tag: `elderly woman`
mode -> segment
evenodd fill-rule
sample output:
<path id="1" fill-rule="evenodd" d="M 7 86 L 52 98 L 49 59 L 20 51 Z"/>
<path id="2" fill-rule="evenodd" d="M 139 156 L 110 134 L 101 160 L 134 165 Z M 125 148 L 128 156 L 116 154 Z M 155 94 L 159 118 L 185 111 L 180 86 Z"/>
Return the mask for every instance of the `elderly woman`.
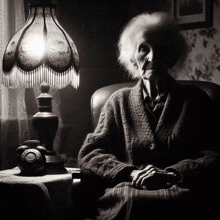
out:
<path id="1" fill-rule="evenodd" d="M 169 69 L 180 64 L 184 60 L 187 50 L 186 43 L 181 35 L 175 22 L 168 14 L 160 12 L 141 14 L 131 20 L 125 27 L 120 36 L 119 43 L 119 61 L 126 69 L 133 78 L 139 78 L 138 82 L 134 88 L 125 88 L 115 92 L 108 100 L 101 112 L 98 124 L 94 132 L 88 135 L 79 153 L 79 164 L 85 176 L 90 176 L 90 180 L 95 181 L 100 191 L 97 207 L 96 219 L 133 219 L 137 220 L 146 219 L 203 219 L 211 219 L 214 209 L 208 212 L 207 218 L 206 208 L 213 207 L 208 196 L 213 197 L 212 191 L 218 183 L 220 165 L 218 151 L 219 143 L 217 139 L 215 122 L 213 118 L 213 105 L 207 94 L 198 88 L 181 86 L 168 74 Z"/>

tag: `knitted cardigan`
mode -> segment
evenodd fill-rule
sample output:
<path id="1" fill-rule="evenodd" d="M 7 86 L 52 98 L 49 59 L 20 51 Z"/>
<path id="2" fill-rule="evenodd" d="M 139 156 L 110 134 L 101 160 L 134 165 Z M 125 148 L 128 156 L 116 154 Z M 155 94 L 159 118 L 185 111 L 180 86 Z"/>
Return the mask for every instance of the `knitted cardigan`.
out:
<path id="1" fill-rule="evenodd" d="M 165 104 L 157 125 L 153 124 L 152 116 L 144 106 L 142 90 L 142 81 L 140 80 L 134 88 L 123 88 L 111 95 L 101 112 L 98 124 L 93 133 L 88 134 L 80 151 L 78 156 L 78 160 L 83 173 L 88 173 L 110 184 L 116 184 L 120 182 L 127 181 L 131 171 L 135 169 L 141 169 L 148 164 L 152 164 L 160 168 L 177 172 L 182 176 L 182 180 L 179 184 L 186 186 L 196 186 L 202 183 L 213 181 L 219 176 L 219 168 L 220 168 L 218 148 L 219 144 L 215 135 L 216 131 L 212 101 L 207 94 L 198 88 L 190 86 L 182 86 L 178 84 L 172 78 L 172 81 Z"/>

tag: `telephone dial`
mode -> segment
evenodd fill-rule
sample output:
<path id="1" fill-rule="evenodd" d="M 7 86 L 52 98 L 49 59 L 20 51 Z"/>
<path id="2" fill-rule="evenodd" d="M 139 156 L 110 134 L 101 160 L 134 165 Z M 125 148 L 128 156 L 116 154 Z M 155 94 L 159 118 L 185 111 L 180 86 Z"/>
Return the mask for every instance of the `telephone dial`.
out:
<path id="1" fill-rule="evenodd" d="M 46 155 L 47 151 L 45 147 L 37 140 L 29 140 L 25 141 L 18 147 L 16 151 L 18 158 L 18 166 L 21 171 L 22 174 L 31 175 L 39 174 L 43 172 L 45 168 L 46 162 L 45 153 Z"/>

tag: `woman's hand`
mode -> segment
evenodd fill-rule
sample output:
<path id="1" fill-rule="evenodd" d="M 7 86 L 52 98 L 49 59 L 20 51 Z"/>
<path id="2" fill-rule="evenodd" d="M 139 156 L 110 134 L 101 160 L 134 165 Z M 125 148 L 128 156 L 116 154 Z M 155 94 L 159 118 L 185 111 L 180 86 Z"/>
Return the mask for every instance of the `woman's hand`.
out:
<path id="1" fill-rule="evenodd" d="M 152 190 L 168 188 L 176 182 L 178 178 L 177 174 L 176 174 L 173 172 L 166 171 L 158 168 L 152 165 L 148 165 L 142 170 L 136 170 L 132 171 L 131 175 L 132 179 L 132 185 L 137 188 L 141 189 L 145 189 Z"/>

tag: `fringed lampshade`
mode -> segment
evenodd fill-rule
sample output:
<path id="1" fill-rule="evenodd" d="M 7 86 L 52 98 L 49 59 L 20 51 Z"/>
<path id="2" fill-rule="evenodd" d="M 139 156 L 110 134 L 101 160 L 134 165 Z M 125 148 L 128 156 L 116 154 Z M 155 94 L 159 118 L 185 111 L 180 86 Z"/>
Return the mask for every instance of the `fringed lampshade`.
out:
<path id="1" fill-rule="evenodd" d="M 37 3 L 38 4 L 29 5 L 29 15 L 25 24 L 11 39 L 6 48 L 3 59 L 3 84 L 8 87 L 15 87 L 19 85 L 22 85 L 26 87 L 32 87 L 37 84 L 41 84 L 41 94 L 38 98 L 39 102 L 39 111 L 33 117 L 33 127 L 37 134 L 39 141 L 47 148 L 46 159 L 46 169 L 49 172 L 54 171 L 61 172 L 65 171 L 63 162 L 57 157 L 56 153 L 53 149 L 53 142 L 58 126 L 58 118 L 52 111 L 51 103 L 52 97 L 49 93 L 49 87 L 62 88 L 70 84 L 75 88 L 78 88 L 79 84 L 79 58 L 77 50 L 73 41 L 63 28 L 61 26 L 56 18 L 55 11 L 56 6 L 51 4 Z"/>
<path id="2" fill-rule="evenodd" d="M 3 82 L 5 86 L 14 87 L 20 84 L 24 85 L 26 87 L 31 87 L 38 83 L 47 82 L 51 87 L 62 88 L 69 84 L 77 88 L 79 84 L 79 56 L 75 45 L 73 41 L 63 28 L 61 26 L 56 18 L 55 11 L 56 6 L 51 4 L 34 4 L 29 6 L 29 15 L 25 25 L 15 34 L 7 45 L 3 60 L 3 69 L 4 73 L 3 78 Z"/>

